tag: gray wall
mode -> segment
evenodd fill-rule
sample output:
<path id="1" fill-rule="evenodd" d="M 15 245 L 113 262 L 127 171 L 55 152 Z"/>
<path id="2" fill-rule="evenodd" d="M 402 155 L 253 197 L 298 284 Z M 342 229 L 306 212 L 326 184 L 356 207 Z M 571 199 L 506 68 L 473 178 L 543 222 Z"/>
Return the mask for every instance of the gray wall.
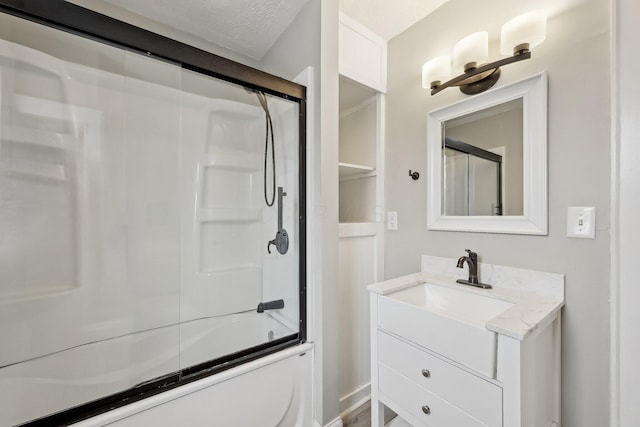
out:
<path id="1" fill-rule="evenodd" d="M 542 0 L 515 3 L 511 0 L 488 0 L 478 9 L 476 0 L 452 0 L 389 43 L 388 73 L 386 173 L 386 210 L 399 212 L 400 230 L 386 233 L 385 258 L 386 277 L 390 278 L 420 270 L 419 255 L 424 254 L 454 258 L 463 254 L 464 248 L 472 248 L 480 254 L 482 262 L 566 274 L 566 306 L 563 312 L 562 377 L 562 425 L 566 427 L 608 426 L 609 378 L 609 219 L 610 177 L 609 2 L 605 0 L 584 0 L 572 3 L 577 6 L 549 18 L 546 41 L 533 51 L 532 60 L 504 67 L 499 87 L 546 69 L 549 79 L 548 130 L 549 236 L 529 236 L 426 231 L 426 181 L 413 181 L 405 175 L 408 169 L 426 171 L 426 117 L 428 112 L 464 98 L 457 89 L 448 89 L 432 98 L 421 86 L 420 67 L 426 60 L 449 51 L 457 40 L 474 31 L 489 29 L 491 38 L 499 37 L 500 24 L 519 13 L 550 5 Z M 567 206 L 595 206 L 597 210 L 596 240 L 570 239 L 566 237 L 566 210 Z M 498 49 L 493 44 L 490 55 L 496 58 Z"/>
<path id="2" fill-rule="evenodd" d="M 258 68 L 270 73 L 289 79 L 293 79 L 308 66 L 313 66 L 316 70 L 320 65 L 320 17 L 321 9 L 319 0 L 310 0 L 301 10 L 292 22 L 262 59 L 259 64 Z M 319 73 L 316 72 L 315 83 L 319 85 Z"/>

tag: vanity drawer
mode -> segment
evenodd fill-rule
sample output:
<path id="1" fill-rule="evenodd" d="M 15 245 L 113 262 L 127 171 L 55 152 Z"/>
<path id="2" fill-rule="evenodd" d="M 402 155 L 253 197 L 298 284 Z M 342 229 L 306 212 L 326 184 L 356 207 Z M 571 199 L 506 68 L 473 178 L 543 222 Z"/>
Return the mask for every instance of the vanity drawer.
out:
<path id="1" fill-rule="evenodd" d="M 502 426 L 502 388 L 490 382 L 468 372 L 383 332 L 378 331 L 378 347 L 379 361 L 428 391 L 433 393 L 481 421 L 488 426 Z"/>
<path id="2" fill-rule="evenodd" d="M 446 400 L 431 392 L 419 386 L 404 376 L 380 362 L 378 366 L 379 371 L 380 401 L 403 416 L 407 417 L 415 427 L 423 426 L 432 427 L 495 427 L 492 425 L 483 423 Z M 420 423 L 416 425 L 416 421 Z"/>

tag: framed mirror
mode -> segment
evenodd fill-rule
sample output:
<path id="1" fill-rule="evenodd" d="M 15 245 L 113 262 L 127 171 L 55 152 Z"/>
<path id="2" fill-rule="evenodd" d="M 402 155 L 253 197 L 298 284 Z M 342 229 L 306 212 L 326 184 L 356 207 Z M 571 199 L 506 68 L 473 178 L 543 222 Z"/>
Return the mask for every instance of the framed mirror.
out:
<path id="1" fill-rule="evenodd" d="M 431 230 L 438 230 L 547 235 L 547 73 L 541 73 L 512 84 L 483 93 L 429 113 L 427 120 L 428 187 L 427 226 Z"/>

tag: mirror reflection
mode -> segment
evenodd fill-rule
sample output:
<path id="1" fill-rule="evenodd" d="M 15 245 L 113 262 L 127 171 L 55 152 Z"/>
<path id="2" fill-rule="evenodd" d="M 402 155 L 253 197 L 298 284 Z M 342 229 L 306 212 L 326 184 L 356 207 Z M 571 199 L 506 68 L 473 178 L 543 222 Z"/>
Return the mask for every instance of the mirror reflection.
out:
<path id="1" fill-rule="evenodd" d="M 441 214 L 447 216 L 494 216 L 498 215 L 513 216 L 523 215 L 523 98 L 519 98 L 478 111 L 451 119 L 442 123 L 442 186 Z"/>

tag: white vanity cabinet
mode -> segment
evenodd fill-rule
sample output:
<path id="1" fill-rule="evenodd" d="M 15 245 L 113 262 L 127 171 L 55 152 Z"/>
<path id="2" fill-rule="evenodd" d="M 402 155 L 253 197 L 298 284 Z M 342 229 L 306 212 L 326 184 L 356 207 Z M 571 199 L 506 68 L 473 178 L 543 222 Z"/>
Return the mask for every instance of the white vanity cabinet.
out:
<path id="1" fill-rule="evenodd" d="M 547 427 L 560 426 L 560 310 L 563 304 L 564 276 L 556 275 L 559 282 L 559 295 L 530 292 L 525 289 L 494 288 L 490 291 L 471 289 L 455 284 L 455 278 L 436 276 L 423 272 L 369 286 L 371 310 L 372 426 L 383 427 L 383 405 L 387 406 L 412 426 L 445 427 Z M 486 311 L 486 322 L 471 312 L 476 308 L 461 300 L 469 296 L 476 307 L 484 304 L 486 298 L 499 300 L 506 303 L 501 312 Z M 474 329 L 493 336 L 489 340 L 473 342 Z M 419 297 L 428 286 L 446 291 Z M 486 358 L 480 365 L 472 362 L 474 353 Z M 407 296 L 414 295 L 420 301 L 410 301 Z M 436 301 L 429 306 L 428 298 Z M 493 364 L 488 368 L 487 359 Z"/>

